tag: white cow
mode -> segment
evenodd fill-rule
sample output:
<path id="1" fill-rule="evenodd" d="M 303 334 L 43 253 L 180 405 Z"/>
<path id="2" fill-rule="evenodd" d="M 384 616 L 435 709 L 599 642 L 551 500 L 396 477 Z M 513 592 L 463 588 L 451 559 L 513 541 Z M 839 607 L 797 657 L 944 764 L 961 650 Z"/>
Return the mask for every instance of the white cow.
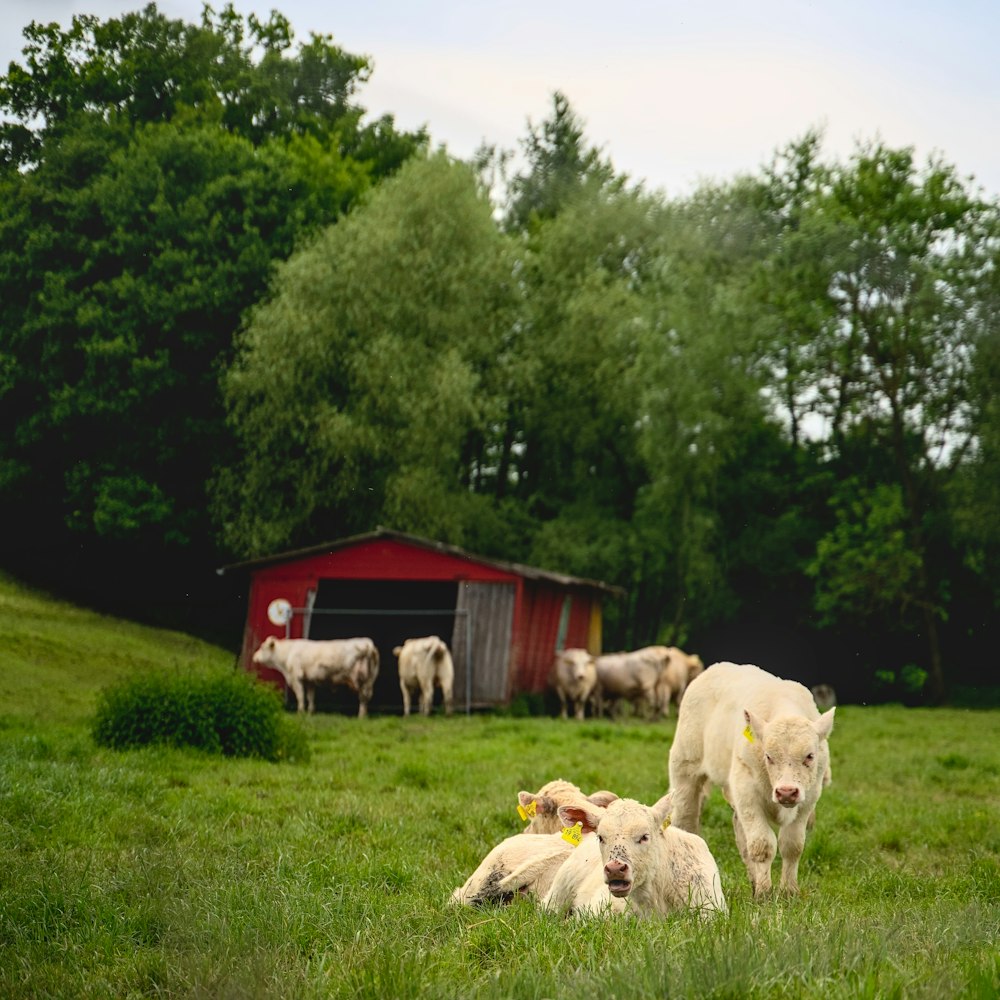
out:
<path id="1" fill-rule="evenodd" d="M 530 792 L 523 790 L 518 793 L 518 805 L 529 821 L 523 832 L 532 834 L 557 833 L 564 827 L 559 817 L 559 807 L 566 805 L 590 805 L 603 808 L 618 797 L 615 793 L 605 790 L 600 790 L 587 795 L 576 785 L 562 779 L 556 779 L 545 784 L 536 792 Z"/>
<path id="2" fill-rule="evenodd" d="M 378 649 L 370 638 L 364 637 L 335 640 L 282 639 L 272 636 L 265 639 L 253 656 L 253 663 L 274 668 L 280 672 L 296 697 L 298 711 L 302 712 L 307 705 L 309 714 L 314 712 L 316 687 L 322 684 L 346 685 L 358 694 L 359 702 L 358 718 L 366 717 L 379 667 Z"/>
<path id="3" fill-rule="evenodd" d="M 559 697 L 561 705 L 561 718 L 568 718 L 567 703 L 573 705 L 574 715 L 577 720 L 584 720 L 586 703 L 593 696 L 597 683 L 597 670 L 593 656 L 587 650 L 579 648 L 569 648 L 558 651 L 552 670 L 550 680 Z"/>
<path id="4" fill-rule="evenodd" d="M 546 894 L 557 871 L 575 847 L 559 833 L 517 834 L 507 838 L 493 848 L 461 887 L 454 890 L 450 902 L 471 905 L 476 905 L 488 902 L 505 903 L 512 901 L 515 896 L 532 894 L 540 898 Z"/>
<path id="5" fill-rule="evenodd" d="M 474 905 L 484 902 L 508 902 L 518 895 L 535 895 L 540 899 L 547 894 L 557 871 L 574 852 L 574 844 L 562 837 L 563 824 L 558 812 L 561 805 L 576 804 L 598 809 L 618 797 L 604 789 L 587 796 L 573 783 L 559 778 L 545 784 L 537 792 L 519 791 L 518 802 L 522 815 L 530 821 L 521 833 L 505 839 L 493 848 L 463 885 L 452 893 L 451 902 Z"/>
<path id="6" fill-rule="evenodd" d="M 628 699 L 633 705 L 637 714 L 651 714 L 655 717 L 661 712 L 663 700 L 663 675 L 670 658 L 669 649 L 664 646 L 648 646 L 631 652 L 607 654 L 597 657 L 596 664 L 598 679 L 597 697 L 598 703 L 598 714 L 603 714 L 605 699 Z"/>
<path id="7" fill-rule="evenodd" d="M 661 680 L 661 710 L 664 715 L 669 716 L 671 701 L 679 708 L 682 698 L 687 687 L 694 678 L 704 671 L 704 663 L 698 654 L 688 654 L 677 647 L 667 647 L 669 656 Z"/>
<path id="8" fill-rule="evenodd" d="M 604 877 L 600 843 L 592 830 L 588 827 L 576 849 L 568 856 L 556 873 L 548 892 L 542 898 L 542 908 L 563 915 L 594 915 L 625 911 L 626 900 L 611 895 Z M 567 824 L 568 820 L 561 819 L 560 823 Z"/>
<path id="9" fill-rule="evenodd" d="M 672 798 L 669 793 L 651 807 L 630 799 L 618 799 L 603 810 L 570 806 L 560 809 L 561 818 L 568 824 L 580 822 L 584 830 L 594 830 L 600 851 L 599 872 L 610 898 L 615 901 L 627 901 L 627 911 L 637 916 L 664 915 L 690 908 L 707 915 L 727 912 L 718 867 L 705 841 L 700 836 L 669 825 Z M 585 901 L 578 911 L 592 912 L 601 907 L 612 910 L 619 907 L 608 907 L 600 893 L 590 889 L 590 901 Z M 595 882 L 593 868 L 589 874 L 590 884 Z"/>
<path id="10" fill-rule="evenodd" d="M 791 894 L 798 891 L 797 873 L 807 829 L 830 771 L 828 739 L 833 727 L 835 707 L 821 716 L 808 689 L 795 682 L 781 679 L 755 666 L 723 662 L 712 666 L 690 683 L 681 706 L 674 740 L 669 755 L 670 784 L 673 796 L 673 824 L 683 829 L 698 833 L 701 809 L 711 783 L 719 785 L 733 809 L 734 834 L 757 898 L 771 891 L 771 866 L 777 850 L 782 858 L 781 889 Z"/>
<path id="11" fill-rule="evenodd" d="M 402 646 L 394 647 L 393 653 L 398 659 L 399 679 L 405 717 L 411 713 L 411 692 L 419 690 L 419 709 L 421 714 L 429 716 L 432 708 L 435 684 L 441 688 L 445 714 L 451 716 L 453 705 L 454 668 L 451 655 L 445 642 L 436 635 L 407 639 Z"/>

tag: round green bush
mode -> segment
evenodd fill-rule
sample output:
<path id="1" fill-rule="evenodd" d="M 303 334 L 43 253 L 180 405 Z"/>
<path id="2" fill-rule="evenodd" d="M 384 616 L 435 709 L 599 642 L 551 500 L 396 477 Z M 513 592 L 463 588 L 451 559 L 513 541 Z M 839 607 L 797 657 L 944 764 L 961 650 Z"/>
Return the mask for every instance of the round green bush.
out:
<path id="1" fill-rule="evenodd" d="M 249 675 L 237 670 L 226 672 L 150 672 L 129 677 L 102 690 L 92 732 L 97 743 L 115 749 L 127 749 L 156 743 L 191 747 L 228 756 L 257 757 L 273 761 L 307 759 L 308 748 L 303 731 L 285 716 L 279 693 Z"/>

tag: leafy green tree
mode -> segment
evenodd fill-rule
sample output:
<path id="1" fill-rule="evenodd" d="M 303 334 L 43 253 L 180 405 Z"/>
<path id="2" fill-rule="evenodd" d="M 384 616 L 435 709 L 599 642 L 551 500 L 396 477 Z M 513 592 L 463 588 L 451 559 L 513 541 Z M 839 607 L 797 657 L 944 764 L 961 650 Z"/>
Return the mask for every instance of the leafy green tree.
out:
<path id="1" fill-rule="evenodd" d="M 327 229 L 277 271 L 269 299 L 255 309 L 240 339 L 238 356 L 225 381 L 230 419 L 242 457 L 217 479 L 217 507 L 229 546 L 245 555 L 370 527 L 379 521 L 460 543 L 484 504 L 468 489 L 467 444 L 493 416 L 494 400 L 482 391 L 483 373 L 496 355 L 501 332 L 509 322 L 510 266 L 504 242 L 470 168 L 437 154 L 411 161 L 338 225 Z"/>
<path id="2" fill-rule="evenodd" d="M 977 343 L 996 332 L 994 315 L 983 309 L 979 276 L 985 272 L 986 233 L 995 210 L 977 199 L 950 166 L 934 161 L 919 171 L 909 150 L 893 150 L 879 144 L 861 147 L 847 165 L 815 170 L 807 142 L 777 204 L 794 207 L 779 224 L 766 265 L 798 289 L 771 309 L 794 335 L 782 338 L 787 364 L 775 368 L 784 379 L 785 410 L 813 416 L 814 434 L 824 438 L 845 477 L 859 474 L 850 464 L 860 455 L 855 442 L 867 439 L 866 452 L 886 457 L 861 480 L 872 510 L 863 516 L 857 505 L 838 505 L 836 524 L 820 548 L 830 584 L 817 598 L 828 618 L 839 605 L 846 616 L 857 604 L 847 572 L 833 573 L 832 560 L 849 564 L 847 539 L 868 552 L 853 552 L 851 559 L 871 562 L 899 543 L 899 535 L 883 532 L 890 507 L 905 527 L 907 573 L 895 591 L 868 573 L 870 605 L 881 606 L 889 595 L 918 614 L 912 626 L 925 634 L 929 697 L 940 701 L 945 690 L 939 623 L 946 617 L 947 584 L 932 556 L 944 509 L 942 485 L 961 463 L 973 439 L 977 401 L 970 382 Z M 771 192 L 782 185 L 771 175 Z"/>
<path id="3" fill-rule="evenodd" d="M 262 295 L 275 261 L 286 258 L 297 241 L 335 220 L 377 179 L 423 145 L 423 135 L 396 135 L 389 119 L 365 126 L 351 95 L 368 74 L 368 63 L 316 37 L 291 56 L 291 31 L 282 16 L 244 22 L 228 6 L 217 16 L 207 7 L 200 27 L 169 20 L 153 7 L 102 23 L 91 17 L 75 17 L 70 30 L 32 24 L 27 31 L 26 59 L 0 80 L 0 151 L 0 420 L 15 431 L 0 441 L 0 511 L 25 530 L 4 547 L 47 548 L 70 570 L 65 554 L 84 544 L 88 574 L 114 560 L 152 559 L 162 569 L 175 558 L 182 573 L 218 558 L 206 502 L 205 482 L 231 447 L 218 383 L 244 310 Z"/>
<path id="4" fill-rule="evenodd" d="M 529 124 L 528 134 L 522 144 L 525 165 L 511 180 L 508 186 L 505 216 L 508 229 L 523 230 L 553 217 L 587 185 L 621 190 L 626 179 L 616 174 L 610 162 L 601 156 L 600 151 L 586 143 L 582 122 L 563 93 L 557 91 L 553 94 L 551 115 L 538 126 Z M 500 157 L 503 164 L 509 161 L 509 153 Z"/>

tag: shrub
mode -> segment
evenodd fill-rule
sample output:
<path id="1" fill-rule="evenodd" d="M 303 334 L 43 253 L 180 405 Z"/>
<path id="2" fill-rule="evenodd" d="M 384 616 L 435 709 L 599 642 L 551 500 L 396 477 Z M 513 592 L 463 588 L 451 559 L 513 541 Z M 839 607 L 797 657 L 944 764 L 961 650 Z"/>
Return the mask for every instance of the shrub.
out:
<path id="1" fill-rule="evenodd" d="M 284 715 L 279 694 L 244 672 L 234 670 L 229 672 L 161 671 L 138 674 L 107 687 L 100 693 L 93 734 L 98 744 L 115 749 L 128 749 L 154 743 L 191 747 L 228 756 L 258 757 L 273 761 L 307 759 L 308 748 L 303 731 Z"/>

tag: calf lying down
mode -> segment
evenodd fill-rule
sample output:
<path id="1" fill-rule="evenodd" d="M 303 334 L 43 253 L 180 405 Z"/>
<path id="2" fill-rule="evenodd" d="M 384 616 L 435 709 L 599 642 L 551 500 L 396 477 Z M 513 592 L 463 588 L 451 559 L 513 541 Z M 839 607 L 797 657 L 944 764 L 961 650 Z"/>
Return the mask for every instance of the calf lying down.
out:
<path id="1" fill-rule="evenodd" d="M 572 805 L 559 809 L 566 825 L 580 823 L 583 830 L 596 832 L 596 836 L 584 838 L 576 854 L 561 866 L 543 903 L 544 908 L 564 913 L 591 914 L 625 910 L 637 916 L 664 915 L 690 908 L 707 915 L 727 912 L 718 867 L 705 841 L 700 836 L 665 825 L 670 817 L 671 799 L 670 792 L 651 807 L 630 799 L 618 799 L 603 810 Z"/>
<path id="2" fill-rule="evenodd" d="M 521 791 L 518 795 L 518 811 L 528 823 L 523 832 L 507 838 L 492 848 L 466 882 L 452 893 L 451 902 L 475 905 L 485 902 L 509 902 L 517 895 L 533 895 L 540 899 L 547 895 L 558 868 L 574 853 L 574 842 L 563 838 L 562 830 L 565 825 L 559 818 L 559 808 L 570 805 L 582 806 L 601 811 L 607 803 L 617 798 L 613 793 L 603 790 L 586 795 L 574 784 L 558 778 L 542 786 L 538 792 Z"/>

